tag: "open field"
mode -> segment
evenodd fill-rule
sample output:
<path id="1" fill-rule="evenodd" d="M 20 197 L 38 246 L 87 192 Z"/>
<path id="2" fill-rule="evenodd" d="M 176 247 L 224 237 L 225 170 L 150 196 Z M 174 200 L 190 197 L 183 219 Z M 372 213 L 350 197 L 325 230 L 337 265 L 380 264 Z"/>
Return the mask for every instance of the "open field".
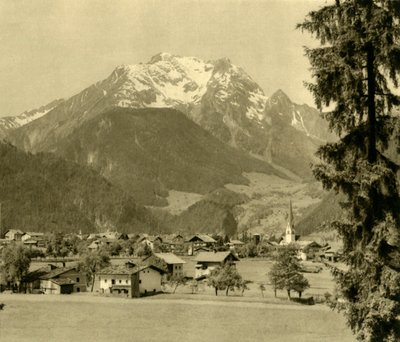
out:
<path id="1" fill-rule="evenodd" d="M 6 303 L 5 310 L 0 312 L 0 340 L 9 342 L 40 341 L 100 341 L 189 341 L 219 341 L 251 341 L 286 342 L 293 341 L 346 342 L 354 341 L 341 316 L 320 305 L 312 306 L 267 304 L 259 303 L 180 299 L 170 300 L 167 295 L 136 299 L 109 298 L 80 294 L 66 296 L 48 295 L 8 295 L 0 294 L 0 302 Z"/>
<path id="2" fill-rule="evenodd" d="M 168 202 L 168 206 L 162 208 L 174 215 L 178 215 L 189 207 L 202 199 L 203 195 L 199 194 L 179 191 L 174 190 L 170 190 L 167 198 Z"/>

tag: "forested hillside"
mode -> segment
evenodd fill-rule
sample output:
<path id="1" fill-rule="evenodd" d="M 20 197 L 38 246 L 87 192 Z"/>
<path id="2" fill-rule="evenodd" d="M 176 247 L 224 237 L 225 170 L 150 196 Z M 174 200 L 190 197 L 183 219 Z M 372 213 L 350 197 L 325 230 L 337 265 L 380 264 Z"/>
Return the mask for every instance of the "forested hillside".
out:
<path id="1" fill-rule="evenodd" d="M 26 153 L 7 143 L 0 142 L 0 201 L 2 205 L 2 221 L 3 233 L 6 229 L 13 228 L 28 231 L 79 231 L 86 232 L 109 228 L 127 232 L 132 231 L 148 231 L 155 223 L 151 213 L 146 209 L 137 205 L 134 198 L 115 186 L 91 169 L 74 163 L 65 161 L 51 154 L 40 153 L 36 155 Z"/>

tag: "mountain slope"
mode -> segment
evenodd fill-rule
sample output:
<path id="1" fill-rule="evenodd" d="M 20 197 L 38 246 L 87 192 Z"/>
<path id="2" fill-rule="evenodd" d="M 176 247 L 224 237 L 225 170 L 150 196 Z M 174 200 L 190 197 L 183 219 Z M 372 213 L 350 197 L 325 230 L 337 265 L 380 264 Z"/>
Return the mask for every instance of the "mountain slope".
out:
<path id="1" fill-rule="evenodd" d="M 18 146 L 30 151 L 49 151 L 57 142 L 70 134 L 84 123 L 112 107 L 145 108 L 173 108 L 183 112 L 189 118 L 222 141 L 236 148 L 282 166 L 302 177 L 310 177 L 309 163 L 315 161 L 314 153 L 321 140 L 318 112 L 310 107 L 295 105 L 289 101 L 280 101 L 277 95 L 268 100 L 261 89 L 243 69 L 234 65 L 226 58 L 207 62 L 191 57 L 182 57 L 164 53 L 155 56 L 147 63 L 135 65 L 123 65 L 116 68 L 109 77 L 87 88 L 80 93 L 61 103 L 46 115 L 10 133 L 10 140 Z M 287 121 L 286 112 L 292 118 Z"/>
<path id="2" fill-rule="evenodd" d="M 32 155 L 24 152 L 7 143 L 0 143 L 0 201 L 2 205 L 2 224 L 3 230 L 13 228 L 28 231 L 60 231 L 69 232 L 76 231 L 91 232 L 109 228 L 129 232 L 149 231 L 154 225 L 155 220 L 147 209 L 137 206 L 133 198 L 101 177 L 93 170 L 58 158 L 53 155 L 41 153 L 36 155 Z"/>
<path id="3" fill-rule="evenodd" d="M 331 191 L 323 198 L 321 202 L 316 205 L 309 207 L 303 215 L 302 219 L 296 224 L 296 233 L 302 235 L 307 235 L 314 232 L 323 231 L 331 231 L 333 230 L 330 224 L 333 221 L 339 219 L 343 216 L 344 212 L 339 203 L 344 200 L 343 195 L 339 194 L 335 194 L 335 192 Z"/>
<path id="4" fill-rule="evenodd" d="M 119 185 L 145 204 L 160 205 L 166 204 L 165 198 L 170 189 L 205 194 L 228 183 L 247 184 L 248 180 L 241 173 L 248 171 L 258 171 L 285 177 L 265 162 L 251 157 L 235 149 L 224 144 L 178 111 L 171 109 L 142 109 L 114 108 L 83 124 L 68 136 L 47 147 L 57 154 L 81 164 L 88 164 L 112 182 Z"/>
<path id="5" fill-rule="evenodd" d="M 238 224 L 234 216 L 234 211 L 235 207 L 250 200 L 246 195 L 237 193 L 225 188 L 219 188 L 207 194 L 199 201 L 189 207 L 178 215 L 172 215 L 156 210 L 154 215 L 159 215 L 160 218 L 170 230 L 179 231 L 183 231 L 193 233 L 218 233 L 223 235 L 234 236 L 237 232 L 237 228 Z"/>
<path id="6" fill-rule="evenodd" d="M 23 126 L 45 115 L 64 101 L 62 99 L 58 99 L 53 101 L 46 105 L 39 107 L 41 108 L 26 111 L 16 116 L 6 116 L 0 118 L 0 137 L 5 137 L 9 131 Z"/>

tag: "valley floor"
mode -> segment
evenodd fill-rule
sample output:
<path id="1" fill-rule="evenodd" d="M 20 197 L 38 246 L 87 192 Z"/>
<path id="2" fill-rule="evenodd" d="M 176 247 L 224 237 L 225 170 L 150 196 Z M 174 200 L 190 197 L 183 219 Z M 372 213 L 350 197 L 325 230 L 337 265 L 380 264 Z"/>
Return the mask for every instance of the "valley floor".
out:
<path id="1" fill-rule="evenodd" d="M 0 294 L 0 301 L 7 305 L 0 313 L 0 340 L 12 342 L 37 341 L 100 341 L 203 341 L 254 341 L 285 342 L 293 341 L 300 342 L 321 341 L 330 342 L 339 341 L 346 342 L 355 341 L 341 316 L 322 305 L 308 306 L 286 303 L 278 304 L 240 300 L 236 297 L 230 298 L 192 295 L 194 299 L 189 299 L 179 295 L 163 295 L 139 299 L 112 298 L 80 293 L 73 295 L 13 295 Z"/>

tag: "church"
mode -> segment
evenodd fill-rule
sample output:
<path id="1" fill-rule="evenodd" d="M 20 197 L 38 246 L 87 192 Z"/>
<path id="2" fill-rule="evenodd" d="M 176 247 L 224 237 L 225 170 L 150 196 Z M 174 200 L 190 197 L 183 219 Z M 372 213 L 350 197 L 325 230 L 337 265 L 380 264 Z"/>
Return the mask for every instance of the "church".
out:
<path id="1" fill-rule="evenodd" d="M 289 214 L 288 221 L 285 232 L 285 236 L 283 238 L 280 243 L 282 245 L 289 245 L 290 243 L 294 243 L 300 237 L 295 235 L 294 222 L 294 218 L 292 208 L 292 203 L 290 199 L 289 206 Z"/>

